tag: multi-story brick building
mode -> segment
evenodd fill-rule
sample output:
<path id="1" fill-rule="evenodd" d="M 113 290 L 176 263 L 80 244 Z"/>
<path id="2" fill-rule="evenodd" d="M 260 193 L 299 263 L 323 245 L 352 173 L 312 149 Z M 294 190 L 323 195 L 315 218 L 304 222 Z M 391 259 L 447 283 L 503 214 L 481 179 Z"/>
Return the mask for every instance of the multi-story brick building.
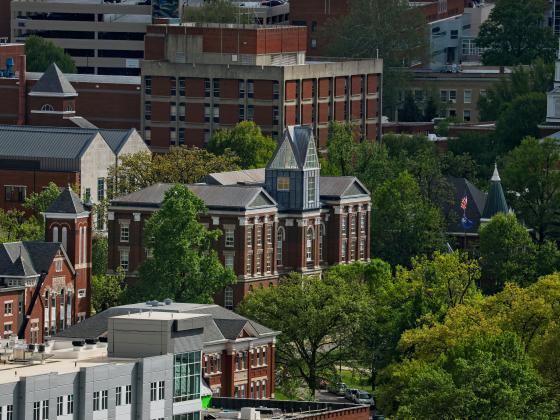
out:
<path id="1" fill-rule="evenodd" d="M 107 337 L 111 318 L 128 314 L 152 313 L 154 317 L 160 314 L 174 314 L 177 319 L 182 315 L 199 314 L 208 318 L 205 324 L 200 341 L 202 349 L 201 366 L 203 375 L 214 396 L 263 399 L 274 398 L 275 388 L 275 346 L 276 338 L 279 333 L 217 305 L 178 303 L 167 300 L 163 302 L 148 302 L 114 307 L 95 315 L 81 323 L 63 331 L 57 336 L 57 340 L 95 339 Z"/>
<path id="2" fill-rule="evenodd" d="M 273 286 L 282 274 L 294 271 L 306 274 L 319 273 L 329 265 L 370 259 L 370 197 L 366 188 L 354 177 L 321 177 L 319 162 L 311 127 L 290 127 L 286 132 L 267 168 L 209 175 L 205 184 L 189 185 L 190 190 L 204 201 L 208 209 L 208 214 L 200 217 L 200 222 L 212 229 L 220 229 L 225 233 L 214 246 L 223 264 L 237 274 L 238 284 L 227 288 L 215 298 L 217 303 L 232 309 L 252 288 Z M 142 233 L 146 219 L 161 207 L 165 192 L 173 186 L 169 184 L 157 184 L 112 201 L 108 212 L 109 267 L 112 271 L 122 266 L 132 280 L 137 274 L 138 266 L 150 252 L 146 247 Z"/>
<path id="3" fill-rule="evenodd" d="M 123 155 L 149 150 L 136 130 L 103 130 L 92 128 L 14 126 L 0 126 L 0 208 L 7 210 L 14 209 L 21 209 L 26 197 L 32 193 L 40 193 L 51 181 L 61 187 L 80 184 L 80 196 L 89 201 L 96 203 L 104 199 L 106 195 L 106 179 L 109 167 L 116 164 Z M 61 118 L 56 111 L 43 111 L 40 115 L 44 118 Z M 47 105 L 54 103 L 51 99 Z"/>
<path id="4" fill-rule="evenodd" d="M 16 334 L 21 338 L 33 343 L 43 343 L 44 339 L 86 318 L 90 312 L 91 254 L 91 216 L 89 211 L 84 208 L 77 195 L 67 187 L 45 212 L 45 241 L 29 241 L 0 244 L 0 321 L 2 337 Z"/>
<path id="5" fill-rule="evenodd" d="M 320 147 L 325 147 L 328 134 L 328 123 L 333 120 L 354 122 L 365 138 L 374 140 L 380 133 L 380 121 L 382 60 L 325 60 L 306 58 L 306 28 L 289 26 L 223 25 L 214 24 L 200 25 L 193 24 L 171 25 L 149 25 L 145 40 L 145 59 L 142 63 L 142 128 L 144 136 L 154 151 L 166 151 L 170 145 L 181 144 L 204 146 L 215 129 L 231 127 L 242 120 L 253 120 L 266 133 L 278 139 L 287 125 L 306 124 L 311 126 Z"/>
<path id="6" fill-rule="evenodd" d="M 320 34 L 325 28 L 325 24 L 330 20 L 340 19 L 349 13 L 350 9 L 350 0 L 290 0 L 290 21 L 293 25 L 304 26 L 308 27 L 308 37 L 307 44 L 309 52 L 319 51 L 324 52 L 325 46 L 321 45 Z M 472 2 L 468 0 L 426 0 L 424 1 L 411 1 L 409 2 L 412 7 L 418 7 L 419 11 L 425 16 L 428 22 L 434 21 L 463 13 L 464 7 Z"/>
<path id="7" fill-rule="evenodd" d="M 38 111 L 32 107 L 32 101 L 37 98 L 30 94 L 36 92 L 35 85 L 39 83 L 51 87 L 65 87 L 66 91 L 59 91 L 60 94 L 72 94 L 65 98 L 73 100 L 73 115 L 68 114 L 61 114 L 56 118 L 50 118 L 36 123 L 63 126 L 80 124 L 80 121 L 73 122 L 70 116 L 79 116 L 86 120 L 94 126 L 102 128 L 114 128 L 121 129 L 140 128 L 141 93 L 139 76 L 110 76 L 79 74 L 63 74 L 58 70 L 51 69 L 48 73 L 26 72 L 26 60 L 23 44 L 0 44 L 0 95 L 3 99 L 0 103 L 0 124 L 35 124 L 33 117 L 38 117 L 31 111 Z M 13 73 L 3 74 L 7 58 L 13 59 L 14 64 Z M 47 83 L 42 83 L 42 79 Z"/>

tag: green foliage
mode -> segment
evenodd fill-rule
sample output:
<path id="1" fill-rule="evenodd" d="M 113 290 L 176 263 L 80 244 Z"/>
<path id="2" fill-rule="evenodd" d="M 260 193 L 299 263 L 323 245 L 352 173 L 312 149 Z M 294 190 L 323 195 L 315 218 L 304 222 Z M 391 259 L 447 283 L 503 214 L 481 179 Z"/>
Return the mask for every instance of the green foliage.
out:
<path id="1" fill-rule="evenodd" d="M 125 275 L 124 271 L 119 270 L 116 275 L 101 274 L 93 275 L 91 284 L 92 294 L 91 304 L 93 313 L 98 313 L 112 307 L 122 305 L 125 301 L 127 287 L 124 279 Z"/>
<path id="2" fill-rule="evenodd" d="M 426 102 L 423 113 L 423 121 L 427 122 L 431 121 L 438 116 L 438 111 L 439 107 L 434 95 L 429 95 Z"/>
<path id="3" fill-rule="evenodd" d="M 390 375 L 390 381 L 396 381 L 399 386 L 382 386 L 379 392 L 383 396 L 382 400 L 387 400 L 391 391 L 398 391 L 391 399 L 400 401 L 396 413 L 391 405 L 385 406 L 384 414 L 394 414 L 396 418 L 418 419 L 435 418 L 445 419 L 472 418 L 498 419 L 505 418 L 531 418 L 538 409 L 541 416 L 547 407 L 540 407 L 546 396 L 546 390 L 537 372 L 532 365 L 518 338 L 513 333 L 504 333 L 494 336 L 479 336 L 469 340 L 464 340 L 444 353 L 439 359 L 431 363 L 417 363 L 411 362 L 396 366 Z"/>
<path id="4" fill-rule="evenodd" d="M 238 165 L 238 158 L 228 151 L 221 156 L 217 156 L 204 149 L 183 147 L 172 147 L 167 154 L 152 155 L 148 152 L 139 152 L 121 157 L 118 166 L 113 165 L 109 168 L 107 180 L 109 198 L 113 198 L 136 191 L 159 182 L 168 183 L 192 183 L 199 182 L 204 176 L 214 172 L 230 171 L 239 169 Z"/>
<path id="5" fill-rule="evenodd" d="M 546 119 L 546 94 L 538 92 L 534 92 L 516 97 L 511 103 L 506 106 L 504 110 L 500 115 L 496 125 L 496 135 L 502 150 L 508 151 L 519 145 L 522 139 L 527 136 L 538 137 L 539 133 L 538 125 Z"/>
<path id="6" fill-rule="evenodd" d="M 327 273 L 323 279 L 317 277 L 294 274 L 282 279 L 278 287 L 256 290 L 249 294 L 239 309 L 246 316 L 283 333 L 278 338 L 276 357 L 277 364 L 283 369 L 287 369 L 295 376 L 303 379 L 312 394 L 318 387 L 320 378 L 332 378 L 334 364 L 345 344 L 349 341 L 357 327 L 360 315 L 367 306 L 367 291 L 364 284 L 342 278 L 335 274 Z"/>
<path id="7" fill-rule="evenodd" d="M 328 141 L 328 158 L 330 163 L 339 168 L 341 175 L 345 176 L 350 174 L 354 157 L 353 156 L 356 144 L 353 127 L 350 123 L 334 121 L 329 122 Z"/>
<path id="8" fill-rule="evenodd" d="M 416 122 L 422 120 L 422 115 L 420 110 L 415 101 L 415 99 L 411 91 L 406 91 L 405 94 L 403 106 L 402 110 L 400 111 L 399 120 L 407 122 Z"/>
<path id="9" fill-rule="evenodd" d="M 63 73 L 76 73 L 76 67 L 72 57 L 64 52 L 64 49 L 57 46 L 52 42 L 34 35 L 27 37 L 25 44 L 25 51 L 27 58 L 27 71 L 36 72 L 44 72 L 51 63 L 55 63 Z"/>
<path id="10" fill-rule="evenodd" d="M 146 223 L 145 234 L 147 246 L 152 252 L 153 257 L 145 260 L 139 267 L 140 278 L 137 286 L 130 289 L 132 299 L 139 301 L 170 298 L 178 302 L 187 302 L 210 303 L 214 294 L 227 285 L 235 283 L 235 276 L 233 272 L 223 267 L 213 247 L 213 242 L 218 239 L 221 233 L 219 230 L 209 230 L 198 222 L 198 217 L 207 211 L 203 202 L 184 185 L 179 184 L 167 191 L 161 209 L 152 215 Z"/>
<path id="11" fill-rule="evenodd" d="M 26 220 L 24 212 L 17 210 L 10 210 L 6 211 L 0 208 L 0 243 L 9 242 L 29 240 L 40 240 L 44 238 L 44 226 L 34 215 L 27 219 Z"/>
<path id="12" fill-rule="evenodd" d="M 508 191 L 508 202 L 515 210 L 517 214 L 530 228 L 534 229 L 537 239 L 542 242 L 546 239 L 558 239 L 559 235 L 558 228 L 560 221 L 560 174 L 557 166 L 560 159 L 560 147 L 554 139 L 548 139 L 541 141 L 531 137 L 523 139 L 522 144 L 507 154 L 504 161 L 505 165 L 502 171 L 503 183 Z"/>
<path id="13" fill-rule="evenodd" d="M 488 19 L 481 25 L 479 35 L 476 42 L 479 47 L 487 48 L 482 57 L 484 65 L 510 65 L 529 64 L 537 58 L 541 58 L 548 62 L 553 62 L 556 48 L 556 41 L 552 29 L 543 22 L 545 16 L 549 11 L 550 6 L 548 0 L 498 0 Z"/>
<path id="14" fill-rule="evenodd" d="M 251 23 L 252 21 L 251 16 L 240 7 L 229 0 L 206 0 L 202 6 L 183 7 L 183 22 L 209 23 Z"/>
<path id="15" fill-rule="evenodd" d="M 406 82 L 409 76 L 409 72 L 401 70 L 411 64 L 423 60 L 427 55 L 428 48 L 425 30 L 425 18 L 418 8 L 411 8 L 408 3 L 400 0 L 354 0 L 350 3 L 350 11 L 345 16 L 329 21 L 320 37 L 319 42 L 327 47 L 327 55 L 332 56 L 363 58 L 382 57 L 384 63 L 383 110 L 386 115 L 392 110 L 396 109 L 398 102 L 398 92 Z"/>
<path id="16" fill-rule="evenodd" d="M 476 173 L 479 179 L 471 176 L 466 177 L 471 181 L 483 185 L 487 183 L 493 173 L 494 165 L 497 160 L 498 154 L 498 145 L 494 134 L 464 133 L 455 138 L 448 140 L 448 149 L 453 156 L 467 155 L 476 163 Z"/>
<path id="17" fill-rule="evenodd" d="M 94 276 L 103 275 L 107 273 L 108 263 L 108 241 L 106 237 L 101 235 L 95 234 L 92 239 L 92 275 Z"/>
<path id="18" fill-rule="evenodd" d="M 61 192 L 61 189 L 54 182 L 50 182 L 47 186 L 42 192 L 38 193 L 33 193 L 26 197 L 24 202 L 23 207 L 31 212 L 37 217 L 41 217 L 41 213 L 45 212 L 50 205 L 57 199 Z"/>
<path id="19" fill-rule="evenodd" d="M 534 279 L 533 269 L 534 265 L 535 247 L 526 228 L 517 221 L 515 215 L 498 213 L 488 222 L 480 227 L 480 250 L 483 279 L 486 289 L 490 291 L 501 290 L 506 282 L 510 281 L 522 285 Z"/>
<path id="20" fill-rule="evenodd" d="M 229 151 L 239 157 L 239 165 L 244 169 L 257 168 L 261 168 L 265 167 L 272 156 L 276 148 L 276 143 L 271 137 L 263 135 L 260 128 L 252 121 L 244 121 L 239 123 L 232 129 L 224 129 L 216 131 L 208 144 L 208 150 L 213 153 L 219 156 Z"/>
<path id="21" fill-rule="evenodd" d="M 510 103 L 517 97 L 534 92 L 547 93 L 551 88 L 553 83 L 554 71 L 554 65 L 550 63 L 545 63 L 542 59 L 538 59 L 529 66 L 519 66 L 514 68 L 511 74 L 502 78 L 489 89 L 485 95 L 480 97 L 478 103 L 481 121 L 496 121 Z"/>
<path id="22" fill-rule="evenodd" d="M 373 255 L 377 256 L 393 264 L 409 265 L 411 258 L 417 255 L 430 254 L 435 250 L 443 248 L 445 242 L 443 235 L 443 221 L 439 210 L 422 196 L 418 184 L 412 176 L 406 172 L 402 172 L 396 179 L 390 179 L 384 182 L 376 191 L 372 200 L 372 236 L 373 240 L 371 246 Z"/>

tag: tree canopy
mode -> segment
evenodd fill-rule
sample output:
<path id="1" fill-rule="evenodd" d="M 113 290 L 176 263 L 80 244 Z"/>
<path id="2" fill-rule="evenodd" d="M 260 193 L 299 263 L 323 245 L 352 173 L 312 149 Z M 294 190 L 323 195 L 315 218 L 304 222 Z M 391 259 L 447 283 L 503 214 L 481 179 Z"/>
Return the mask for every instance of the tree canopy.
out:
<path id="1" fill-rule="evenodd" d="M 482 54 L 483 64 L 488 65 L 507 65 L 530 64 L 537 58 L 541 58 L 550 63 L 554 60 L 557 43 L 551 28 L 543 22 L 550 7 L 548 0 L 497 0 L 495 6 L 491 12 L 489 18 L 481 25 L 479 35 L 476 42 L 479 47 L 487 49 Z"/>
<path id="2" fill-rule="evenodd" d="M 140 301 L 169 298 L 179 302 L 187 302 L 210 303 L 215 294 L 226 286 L 235 283 L 236 278 L 233 272 L 222 265 L 213 246 L 213 242 L 217 240 L 222 232 L 218 230 L 209 230 L 198 222 L 198 217 L 207 211 L 204 203 L 185 186 L 178 184 L 166 192 L 162 207 L 146 221 L 144 234 L 147 246 L 152 256 L 144 261 L 139 268 L 139 283 L 130 289 L 133 300 Z"/>
<path id="3" fill-rule="evenodd" d="M 229 151 L 239 157 L 239 164 L 243 169 L 258 168 L 265 167 L 269 161 L 276 148 L 276 143 L 271 137 L 263 135 L 260 128 L 252 121 L 244 121 L 239 123 L 232 129 L 227 129 L 217 130 L 213 135 L 208 144 L 208 150 L 213 153 L 219 156 Z"/>
<path id="4" fill-rule="evenodd" d="M 27 37 L 25 44 L 25 51 L 27 59 L 26 63 L 27 67 L 27 71 L 36 72 L 43 72 L 48 68 L 50 64 L 55 63 L 63 73 L 76 73 L 76 66 L 71 56 L 65 53 L 63 48 L 56 46 L 53 42 L 34 35 Z"/>
<path id="5" fill-rule="evenodd" d="M 203 177 L 209 173 L 238 170 L 238 158 L 232 153 L 228 151 L 222 155 L 218 156 L 204 149 L 193 147 L 171 147 L 168 153 L 152 155 L 148 152 L 140 152 L 122 156 L 117 166 L 113 165 L 109 168 L 107 180 L 109 198 L 113 198 L 139 190 L 159 182 L 166 183 L 193 183 L 200 182 Z"/>

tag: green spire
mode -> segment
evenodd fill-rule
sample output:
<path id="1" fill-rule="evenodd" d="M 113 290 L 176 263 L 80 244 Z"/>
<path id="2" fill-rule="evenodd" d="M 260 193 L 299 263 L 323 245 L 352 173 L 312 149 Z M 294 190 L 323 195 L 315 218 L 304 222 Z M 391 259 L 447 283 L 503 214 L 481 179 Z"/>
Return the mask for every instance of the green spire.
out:
<path id="1" fill-rule="evenodd" d="M 490 188 L 487 197 L 481 220 L 487 220 L 491 219 L 494 215 L 501 212 L 504 213 L 509 213 L 509 208 L 506 201 L 504 193 L 502 188 L 501 181 L 497 167 L 496 163 L 493 175 L 490 181 L 491 181 Z"/>

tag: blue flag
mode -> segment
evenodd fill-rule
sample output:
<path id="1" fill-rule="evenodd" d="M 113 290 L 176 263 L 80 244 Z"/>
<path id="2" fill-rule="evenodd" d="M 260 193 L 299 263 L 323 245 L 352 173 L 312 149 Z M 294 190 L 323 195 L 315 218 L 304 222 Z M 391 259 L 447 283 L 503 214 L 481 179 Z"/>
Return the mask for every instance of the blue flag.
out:
<path id="1" fill-rule="evenodd" d="M 461 223 L 462 225 L 465 230 L 471 229 L 474 225 L 474 223 L 464 215 L 461 219 Z"/>

